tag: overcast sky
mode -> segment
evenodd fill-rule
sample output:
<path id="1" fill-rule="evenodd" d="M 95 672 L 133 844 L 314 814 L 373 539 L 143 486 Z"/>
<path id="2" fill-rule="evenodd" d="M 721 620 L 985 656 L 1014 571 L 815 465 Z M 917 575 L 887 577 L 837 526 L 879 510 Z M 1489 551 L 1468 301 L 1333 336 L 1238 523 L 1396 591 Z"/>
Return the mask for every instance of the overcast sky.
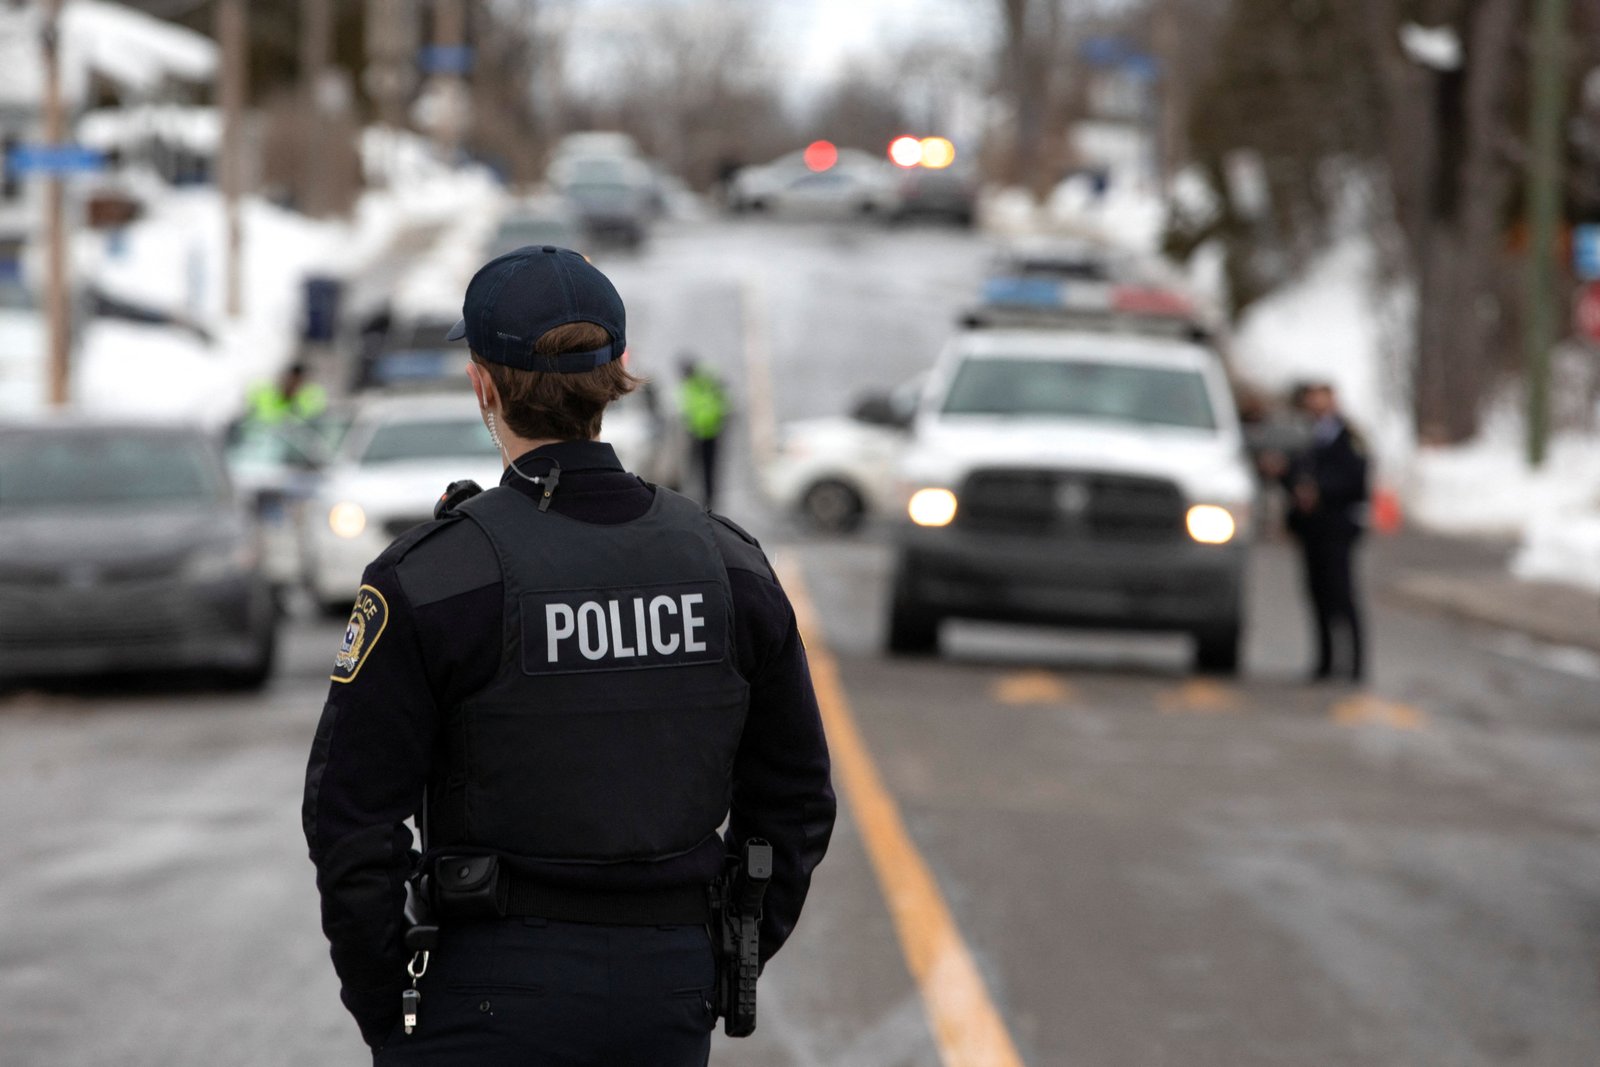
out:
<path id="1" fill-rule="evenodd" d="M 993 0 L 767 0 L 756 5 L 771 11 L 770 21 L 775 42 L 796 41 L 791 55 L 796 75 L 812 87 L 828 80 L 853 57 L 870 58 L 875 51 L 897 43 L 928 38 L 964 41 L 988 35 L 992 22 Z"/>

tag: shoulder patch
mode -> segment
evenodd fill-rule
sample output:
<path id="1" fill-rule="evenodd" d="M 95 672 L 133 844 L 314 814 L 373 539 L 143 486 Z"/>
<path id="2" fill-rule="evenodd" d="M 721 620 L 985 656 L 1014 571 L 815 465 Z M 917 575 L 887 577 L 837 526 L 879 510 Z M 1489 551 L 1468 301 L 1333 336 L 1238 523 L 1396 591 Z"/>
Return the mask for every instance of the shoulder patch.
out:
<path id="1" fill-rule="evenodd" d="M 363 584 L 359 589 L 349 617 L 340 648 L 335 657 L 335 666 L 330 680 L 337 683 L 347 683 L 353 680 L 381 637 L 386 627 L 389 609 L 384 597 L 375 587 Z"/>

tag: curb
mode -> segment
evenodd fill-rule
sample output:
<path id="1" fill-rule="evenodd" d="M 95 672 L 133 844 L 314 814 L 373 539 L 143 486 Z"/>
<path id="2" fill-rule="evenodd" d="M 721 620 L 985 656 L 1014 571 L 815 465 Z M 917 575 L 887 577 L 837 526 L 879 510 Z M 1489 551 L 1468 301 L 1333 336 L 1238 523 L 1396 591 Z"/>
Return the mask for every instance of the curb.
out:
<path id="1" fill-rule="evenodd" d="M 1547 642 L 1600 652 L 1600 596 L 1580 588 L 1560 583 L 1525 581 L 1498 572 L 1464 575 L 1438 572 L 1411 572 L 1389 583 L 1384 591 L 1387 599 L 1454 618 L 1519 632 Z"/>

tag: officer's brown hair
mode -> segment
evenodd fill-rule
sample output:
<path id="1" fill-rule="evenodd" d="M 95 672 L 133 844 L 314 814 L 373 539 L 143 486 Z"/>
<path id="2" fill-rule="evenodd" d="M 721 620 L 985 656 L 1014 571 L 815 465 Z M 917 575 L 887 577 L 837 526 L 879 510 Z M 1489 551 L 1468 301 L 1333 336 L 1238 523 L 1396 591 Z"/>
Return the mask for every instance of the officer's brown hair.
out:
<path id="1" fill-rule="evenodd" d="M 501 396 L 504 418 L 512 432 L 527 440 L 587 440 L 599 437 L 605 407 L 640 386 L 645 380 L 629 373 L 618 359 L 592 370 L 578 373 L 549 373 L 520 370 L 485 361 L 474 351 L 471 358 L 487 372 Z M 605 329 L 595 324 L 580 322 L 557 327 L 543 334 L 533 345 L 536 355 L 554 355 L 590 351 L 606 346 L 611 338 Z"/>

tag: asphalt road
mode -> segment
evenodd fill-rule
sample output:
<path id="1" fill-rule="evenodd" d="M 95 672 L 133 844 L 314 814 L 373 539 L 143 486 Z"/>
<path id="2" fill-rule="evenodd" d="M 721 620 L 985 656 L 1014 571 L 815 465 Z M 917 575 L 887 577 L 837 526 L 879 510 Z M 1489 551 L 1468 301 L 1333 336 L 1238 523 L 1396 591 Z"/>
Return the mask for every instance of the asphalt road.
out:
<path id="1" fill-rule="evenodd" d="M 862 388 L 892 385 L 925 365 L 988 254 L 980 241 L 948 231 L 711 224 L 664 232 L 642 256 L 604 261 L 629 301 L 636 367 L 669 380 L 682 349 L 713 362 L 733 381 L 743 415 L 724 508 L 762 536 L 805 614 L 846 805 L 799 931 L 763 977 L 761 1029 L 745 1043 L 718 1037 L 712 1062 L 770 1067 L 1285 1065 L 1574 1065 L 1600 1062 L 1600 776 L 1600 671 L 1591 659 L 1374 600 L 1374 676 L 1365 691 L 1300 684 L 1306 646 L 1293 558 L 1282 544 L 1265 543 L 1254 558 L 1246 674 L 1233 683 L 1190 679 L 1182 642 L 955 624 L 940 661 L 888 661 L 877 651 L 887 555 L 876 530 L 846 541 L 810 538 L 754 497 L 752 457 L 767 420 L 839 411 Z M 88 683 L 0 699 L 0 1016 L 0 1065 L 360 1064 L 365 1052 L 337 1001 L 298 821 L 301 775 L 341 625 L 303 614 L 288 625 L 280 672 L 262 695 L 224 696 L 158 679 Z M 1404 539 L 1372 545 L 1367 568 L 1374 589 L 1405 568 L 1463 549 Z"/>

